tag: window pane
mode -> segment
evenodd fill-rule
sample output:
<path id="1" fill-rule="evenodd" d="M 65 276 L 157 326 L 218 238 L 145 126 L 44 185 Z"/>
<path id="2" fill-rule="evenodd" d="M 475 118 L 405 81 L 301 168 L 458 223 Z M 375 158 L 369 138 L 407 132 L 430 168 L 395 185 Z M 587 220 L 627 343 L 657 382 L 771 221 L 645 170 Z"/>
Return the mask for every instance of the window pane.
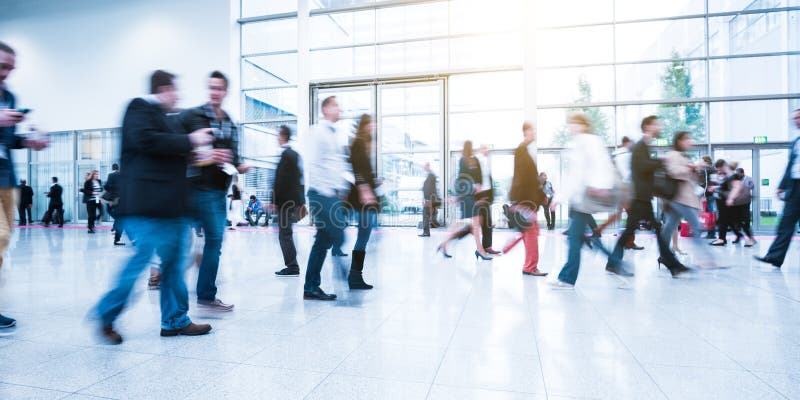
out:
<path id="1" fill-rule="evenodd" d="M 438 114 L 426 115 L 398 116 L 382 117 L 380 123 L 379 130 L 381 137 L 381 152 L 413 152 L 436 151 L 440 148 L 440 138 L 442 137 L 441 124 L 441 116 Z"/>
<path id="2" fill-rule="evenodd" d="M 296 122 L 280 122 L 278 123 L 270 123 L 248 124 L 242 125 L 242 135 L 240 139 L 242 142 L 242 156 L 249 158 L 270 161 L 280 155 L 280 148 L 277 142 L 277 134 L 279 126 L 284 125 L 289 126 L 296 133 Z"/>
<path id="3" fill-rule="evenodd" d="M 450 4 L 450 33 L 454 35 L 477 33 L 496 32 L 521 29 L 522 24 L 523 8 L 522 0 L 493 0 L 489 6 L 485 0 L 452 0 Z"/>
<path id="4" fill-rule="evenodd" d="M 709 12 L 713 13 L 720 12 L 738 11 L 745 10 L 753 10 L 771 8 L 783 7 L 800 6 L 800 0 L 759 0 L 755 1 L 751 0 L 709 0 L 708 2 Z"/>
<path id="5" fill-rule="evenodd" d="M 560 29 L 548 29 L 538 31 L 536 36 L 537 56 L 537 63 L 542 66 L 571 65 L 601 63 L 612 62 L 614 49 L 613 30 L 611 26 L 597 26 L 591 27 Z"/>
<path id="6" fill-rule="evenodd" d="M 394 87 L 389 86 L 380 88 L 380 107 L 382 115 L 388 115 L 402 113 L 438 113 L 441 109 L 441 87 L 438 85 L 426 84 L 422 85 Z"/>
<path id="7" fill-rule="evenodd" d="M 443 70 L 447 68 L 447 57 L 448 51 L 447 40 L 438 40 L 434 41 L 429 41 L 402 43 L 384 45 L 378 46 L 378 72 L 382 74 L 401 73 L 429 71 Z"/>
<path id="8" fill-rule="evenodd" d="M 537 113 L 537 141 L 540 148 L 559 147 L 565 147 L 570 141 L 570 134 L 567 129 L 566 118 L 569 113 L 580 112 L 587 114 L 594 126 L 594 132 L 600 136 L 609 146 L 613 145 L 615 141 L 614 124 L 614 111 L 613 107 L 588 107 L 579 109 L 540 109 Z"/>
<path id="9" fill-rule="evenodd" d="M 474 145 L 486 144 L 492 149 L 508 149 L 515 148 L 522 140 L 522 124 L 524 119 L 523 110 L 512 110 L 508 111 L 494 111 L 463 113 L 449 113 L 449 126 L 450 144 L 452 148 L 461 148 L 465 140 L 472 140 Z"/>
<path id="10" fill-rule="evenodd" d="M 377 0 L 317 0 L 308 2 L 311 9 L 317 9 L 334 8 L 360 4 L 375 3 Z"/>
<path id="11" fill-rule="evenodd" d="M 241 5 L 241 17 L 249 17 L 269 15 L 283 13 L 293 12 L 297 11 L 297 0 L 242 0 Z"/>
<path id="12" fill-rule="evenodd" d="M 288 53 L 264 56 L 250 57 L 244 58 L 242 62 L 242 79 L 241 84 L 243 89 L 268 86 L 276 86 L 297 83 L 297 53 Z"/>
<path id="13" fill-rule="evenodd" d="M 536 5 L 536 11 L 538 14 L 538 22 L 540 26 L 558 26 L 610 22 L 613 20 L 613 0 L 562 0 L 558 1 L 548 0 L 537 0 Z"/>
<path id="14" fill-rule="evenodd" d="M 310 52 L 311 64 L 311 79 L 314 80 L 349 77 L 375 75 L 375 47 L 369 46 L 367 47 L 360 47 L 326 50 L 318 50 Z"/>
<path id="15" fill-rule="evenodd" d="M 353 122 L 363 114 L 367 114 L 374 115 L 373 102 L 373 92 L 371 88 L 362 88 L 352 89 L 325 89 L 319 90 L 316 97 L 317 101 L 316 109 L 318 114 L 316 120 L 322 119 L 321 103 L 328 97 L 335 96 L 341 111 L 341 119 L 353 119 Z M 354 126 L 351 122 L 350 124 L 342 124 L 348 126 Z"/>
<path id="16" fill-rule="evenodd" d="M 517 33 L 510 33 L 459 38 L 450 39 L 450 69 L 471 68 L 480 68 L 523 65 L 523 47 L 521 35 Z"/>
<path id="17" fill-rule="evenodd" d="M 537 104 L 558 104 L 578 102 L 598 102 L 614 100 L 614 70 L 612 66 L 596 67 L 537 70 Z"/>
<path id="18" fill-rule="evenodd" d="M 369 43 L 374 43 L 375 39 L 375 10 L 368 10 L 356 12 L 328 14 L 313 16 L 310 19 L 310 24 L 311 30 L 310 34 L 311 48 L 340 46 Z"/>
<path id="19" fill-rule="evenodd" d="M 615 4 L 614 8 L 616 15 L 616 20 L 628 20 L 689 15 L 703 14 L 705 11 L 705 0 L 672 0 L 668 1 L 658 0 L 615 0 Z M 711 2 L 722 0 L 709 0 Z"/>
<path id="20" fill-rule="evenodd" d="M 768 100 L 764 101 L 751 101 L 711 103 L 711 109 L 710 120 L 713 143 L 753 143 L 753 136 L 766 136 L 770 142 L 790 141 L 794 136 L 793 129 L 789 120 L 792 110 L 800 105 L 800 101 L 778 100 Z"/>
<path id="21" fill-rule="evenodd" d="M 626 24 L 619 24 L 616 28 L 616 41 L 617 61 L 631 61 L 669 59 L 676 57 L 700 57 L 705 55 L 704 44 L 705 20 L 701 18 L 692 19 L 674 20 Z"/>
<path id="22" fill-rule="evenodd" d="M 757 14 L 749 14 L 709 18 L 709 51 L 711 55 L 748 54 L 772 52 L 792 51 L 800 49 L 800 40 L 797 33 L 800 28 L 800 11 Z"/>
<path id="23" fill-rule="evenodd" d="M 292 50 L 297 49 L 297 23 L 295 18 L 244 24 L 241 26 L 242 32 L 242 54 L 248 54 Z"/>
<path id="24" fill-rule="evenodd" d="M 622 65 L 617 65 L 617 100 L 621 101 L 630 100 L 644 100 L 704 97 L 706 93 L 705 70 L 705 61 L 676 61 L 669 63 L 657 63 Z"/>
<path id="25" fill-rule="evenodd" d="M 297 87 L 287 88 L 269 89 L 244 91 L 244 106 L 245 110 L 244 121 L 257 121 L 270 119 L 293 118 L 296 116 L 297 103 Z"/>
<path id="26" fill-rule="evenodd" d="M 707 132 L 705 125 L 705 105 L 701 103 L 688 103 L 684 104 L 658 104 L 617 107 L 617 130 L 619 139 L 623 136 L 627 136 L 633 140 L 639 140 L 641 136 L 641 120 L 650 115 L 658 115 L 662 127 L 662 138 L 667 139 L 667 143 L 671 143 L 673 135 L 679 131 L 688 131 L 697 144 L 707 143 Z"/>
<path id="27" fill-rule="evenodd" d="M 381 173 L 384 180 L 383 184 L 386 188 L 386 195 L 384 199 L 384 205 L 381 210 L 380 224 L 394 226 L 416 226 L 421 219 L 423 201 L 421 188 L 427 175 L 423 168 L 426 163 L 430 163 L 431 170 L 439 179 L 437 185 L 440 197 L 443 198 L 443 182 L 441 178 L 441 170 L 440 153 L 402 153 L 398 154 L 381 154 Z"/>
<path id="28" fill-rule="evenodd" d="M 523 109 L 523 84 L 521 71 L 452 75 L 449 79 L 449 112 L 472 111 L 479 111 L 491 109 Z"/>
<path id="29" fill-rule="evenodd" d="M 448 27 L 447 19 L 448 11 L 448 2 L 436 2 L 432 3 L 377 9 L 378 27 L 378 41 L 382 42 L 434 37 L 448 35 Z"/>
<path id="30" fill-rule="evenodd" d="M 710 65 L 711 75 L 711 96 L 733 96 L 794 93 L 800 92 L 800 74 L 800 56 L 774 56 L 773 57 L 741 58 L 712 60 Z"/>

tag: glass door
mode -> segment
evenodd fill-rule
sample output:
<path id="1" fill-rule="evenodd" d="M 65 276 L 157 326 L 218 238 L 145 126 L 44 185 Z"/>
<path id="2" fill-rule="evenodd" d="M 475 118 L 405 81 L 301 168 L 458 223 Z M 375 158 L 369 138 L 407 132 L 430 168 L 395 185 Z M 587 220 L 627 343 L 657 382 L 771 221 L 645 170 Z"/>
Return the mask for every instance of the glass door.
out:
<path id="1" fill-rule="evenodd" d="M 758 167 L 759 177 L 753 176 L 755 185 L 754 194 L 754 198 L 759 200 L 754 202 L 753 208 L 758 210 L 756 214 L 757 219 L 754 225 L 757 229 L 769 232 L 774 232 L 783 210 L 784 204 L 776 195 L 776 191 L 785 170 L 789 155 L 789 149 L 783 148 L 762 148 L 758 150 Z"/>

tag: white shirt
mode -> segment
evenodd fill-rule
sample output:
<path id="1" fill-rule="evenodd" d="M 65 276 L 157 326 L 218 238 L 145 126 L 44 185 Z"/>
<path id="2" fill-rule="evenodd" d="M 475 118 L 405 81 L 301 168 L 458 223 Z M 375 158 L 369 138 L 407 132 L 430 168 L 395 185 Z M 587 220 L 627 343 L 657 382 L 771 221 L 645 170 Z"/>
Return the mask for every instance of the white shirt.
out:
<path id="1" fill-rule="evenodd" d="M 327 120 L 322 120 L 321 122 L 311 127 L 304 148 L 303 160 L 304 164 L 304 176 L 308 184 L 308 189 L 317 191 L 320 195 L 331 197 L 344 192 L 349 188 L 347 176 L 352 176 L 344 149 L 341 143 L 342 134 L 337 129 L 336 125 Z"/>
<path id="2" fill-rule="evenodd" d="M 628 147 L 622 147 L 613 153 L 613 158 L 615 165 L 621 176 L 623 182 L 627 183 L 631 183 L 631 169 L 632 153 Z"/>
<path id="3" fill-rule="evenodd" d="M 482 181 L 481 190 L 487 190 L 492 189 L 491 184 L 491 177 L 490 162 L 488 158 L 482 154 L 475 154 L 479 162 L 481 167 L 482 177 Z"/>
<path id="4" fill-rule="evenodd" d="M 573 138 L 568 149 L 566 150 L 567 162 L 562 189 L 555 195 L 559 202 L 569 201 L 570 207 L 580 210 L 580 206 L 583 202 L 587 188 L 604 189 L 613 189 L 616 179 L 617 173 L 602 139 L 594 134 L 576 134 Z"/>

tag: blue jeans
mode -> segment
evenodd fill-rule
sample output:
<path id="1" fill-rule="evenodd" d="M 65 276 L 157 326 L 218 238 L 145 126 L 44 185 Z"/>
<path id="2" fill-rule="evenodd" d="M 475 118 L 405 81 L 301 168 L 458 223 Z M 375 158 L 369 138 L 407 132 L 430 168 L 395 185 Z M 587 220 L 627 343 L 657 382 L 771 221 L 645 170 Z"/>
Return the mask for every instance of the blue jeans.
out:
<path id="1" fill-rule="evenodd" d="M 131 292 L 143 269 L 147 268 L 154 253 L 161 257 L 161 279 L 160 296 L 162 329 L 181 329 L 192 323 L 188 316 L 188 294 L 183 275 L 189 241 L 188 220 L 180 218 L 171 219 L 128 216 L 119 221 L 122 228 L 137 240 L 136 251 L 121 270 L 112 289 L 100 301 L 94 311 L 104 325 L 111 325 L 123 310 L 129 298 Z"/>
<path id="2" fill-rule="evenodd" d="M 216 283 L 226 218 L 226 192 L 219 190 L 203 190 L 197 189 L 194 193 L 194 201 L 195 217 L 205 233 L 205 241 L 202 258 L 200 265 L 196 289 L 198 301 L 212 301 L 216 298 L 217 290 Z"/>
<path id="3" fill-rule="evenodd" d="M 363 210 L 361 211 L 357 211 L 358 225 L 357 238 L 353 250 L 356 251 L 365 251 L 372 231 L 377 224 L 377 212 L 374 210 Z"/>
<path id="4" fill-rule="evenodd" d="M 580 267 L 582 246 L 584 242 L 586 229 L 594 219 L 592 215 L 573 210 L 571 209 L 569 214 L 570 222 L 568 230 L 568 255 L 567 260 L 558 277 L 559 280 L 574 285 L 577 279 Z"/>
<path id="5" fill-rule="evenodd" d="M 673 234 L 677 230 L 682 218 L 687 220 L 690 226 L 692 238 L 691 244 L 700 258 L 706 261 L 712 260 L 713 256 L 709 250 L 709 246 L 700 239 L 703 229 L 698 214 L 699 210 L 693 208 L 673 201 L 668 201 L 665 208 L 665 219 L 664 226 L 660 234 L 661 240 L 669 245 Z"/>
<path id="6" fill-rule="evenodd" d="M 320 274 L 328 251 L 335 242 L 342 243 L 343 230 L 347 223 L 342 202 L 339 198 L 324 196 L 312 189 L 308 191 L 309 209 L 316 228 L 315 242 L 312 246 L 308 261 L 304 288 L 304 292 L 310 292 L 319 288 L 321 283 Z"/>

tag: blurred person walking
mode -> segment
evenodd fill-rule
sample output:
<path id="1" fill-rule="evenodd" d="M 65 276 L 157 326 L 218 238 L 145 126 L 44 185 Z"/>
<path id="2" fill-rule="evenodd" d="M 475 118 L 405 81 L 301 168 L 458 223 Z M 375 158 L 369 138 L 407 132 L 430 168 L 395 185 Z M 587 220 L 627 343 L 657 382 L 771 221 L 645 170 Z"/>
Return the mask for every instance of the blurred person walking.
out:
<path id="1" fill-rule="evenodd" d="M 195 219 L 204 232 L 205 240 L 200 261 L 196 290 L 198 307 L 209 311 L 228 312 L 233 310 L 234 305 L 222 302 L 217 296 L 218 289 L 216 285 L 226 220 L 226 190 L 231 184 L 233 175 L 246 172 L 250 167 L 240 161 L 238 152 L 239 138 L 237 125 L 221 107 L 227 95 L 229 82 L 226 76 L 218 71 L 214 71 L 207 78 L 208 100 L 205 104 L 180 112 L 179 119 L 185 132 L 193 132 L 204 129 L 211 129 L 214 139 L 212 143 L 196 153 L 193 165 L 188 167 L 187 173 L 192 183 L 192 207 Z M 213 153 L 224 154 L 228 162 L 214 162 Z M 237 216 L 241 218 L 241 207 Z"/>
<path id="2" fill-rule="evenodd" d="M 620 237 L 606 266 L 606 271 L 611 273 L 628 276 L 633 272 L 625 271 L 622 265 L 624 247 L 629 241 L 631 236 L 639 227 L 639 222 L 645 220 L 649 222 L 655 230 L 660 256 L 658 260 L 659 265 L 664 264 L 674 278 L 691 271 L 679 261 L 669 247 L 668 236 L 665 238 L 661 233 L 661 224 L 655 217 L 652 206 L 652 200 L 655 188 L 654 175 L 656 171 L 663 168 L 663 164 L 660 160 L 652 158 L 649 143 L 660 136 L 661 128 L 658 117 L 650 115 L 641 122 L 642 138 L 632 149 L 631 175 L 633 186 L 633 195 L 625 230 Z"/>
<path id="3" fill-rule="evenodd" d="M 695 250 L 695 254 L 702 260 L 698 264 L 702 267 L 716 267 L 713 257 L 706 246 L 700 244 L 700 238 L 703 232 L 702 226 L 698 215 L 701 209 L 701 203 L 697 193 L 696 171 L 703 167 L 691 163 L 686 154 L 694 144 L 688 132 L 682 131 L 675 134 L 673 141 L 673 149 L 664 156 L 664 167 L 669 176 L 678 181 L 676 195 L 672 199 L 664 200 L 665 218 L 664 226 L 661 233 L 662 241 L 669 241 L 671 235 L 674 240 L 682 218 L 689 223 L 692 238 L 691 243 Z M 680 251 L 673 241 L 673 248 L 676 252 Z"/>
<path id="4" fill-rule="evenodd" d="M 535 143 L 536 133 L 532 122 L 527 121 L 522 124 L 523 140 L 514 151 L 514 170 L 508 199 L 513 202 L 509 210 L 517 215 L 527 216 L 527 222 L 530 226 L 521 230 L 521 236 L 525 249 L 525 257 L 522 270 L 523 275 L 540 276 L 546 276 L 548 272 L 543 272 L 538 269 L 539 255 L 539 244 L 538 240 L 539 230 L 537 215 L 537 210 L 541 205 L 550 203 L 545 192 L 540 184 L 540 176 L 535 160 L 536 152 L 536 147 Z M 507 253 L 518 243 L 519 239 L 511 242 L 503 248 L 503 253 Z M 545 209 L 545 214 L 549 213 L 550 209 Z M 521 226 L 522 221 L 518 221 Z"/>
<path id="5" fill-rule="evenodd" d="M 555 196 L 555 191 L 553 187 L 552 182 L 548 180 L 548 176 L 545 172 L 541 172 L 538 177 L 541 188 L 545 196 L 545 201 L 542 205 L 543 211 L 546 219 L 547 229 L 550 230 L 554 230 L 556 221 L 555 216 L 555 211 L 550 209 L 549 205 L 553 200 Z"/>
<path id="6" fill-rule="evenodd" d="M 127 107 L 122 125 L 120 205 L 118 212 L 124 228 L 136 242 L 135 253 L 120 270 L 110 291 L 104 295 L 93 311 L 100 321 L 100 335 L 108 344 L 121 344 L 123 339 L 115 330 L 113 325 L 127 303 L 134 285 L 143 269 L 147 268 L 153 256 L 158 255 L 161 261 L 160 301 L 161 305 L 161 336 L 194 335 L 207 334 L 211 329 L 210 325 L 193 323 L 187 314 L 189 308 L 187 288 L 183 278 L 183 267 L 186 261 L 190 237 L 189 224 L 191 220 L 188 214 L 190 203 L 191 185 L 187 178 L 187 160 L 193 151 L 198 152 L 214 140 L 210 129 L 204 128 L 187 134 L 168 121 L 166 113 L 173 112 L 178 98 L 173 75 L 158 69 L 150 76 L 150 96 L 133 99 Z M 231 161 L 230 152 L 210 150 L 204 155 L 221 164 Z"/>
<path id="7" fill-rule="evenodd" d="M 473 153 L 472 141 L 466 140 L 463 146 L 462 157 L 459 162 L 458 178 L 455 183 L 455 192 L 459 196 L 461 207 L 462 219 L 468 219 L 471 224 L 467 226 L 466 230 L 462 227 L 454 226 L 455 230 L 437 247 L 437 251 L 442 253 L 445 258 L 453 257 L 447 253 L 447 246 L 451 240 L 462 238 L 471 232 L 474 237 L 477 249 L 475 253 L 476 259 L 489 260 L 493 259 L 485 251 L 481 237 L 481 217 L 478 210 L 484 200 L 477 201 L 476 194 L 482 191 L 483 175 L 480 163 Z"/>
<path id="8" fill-rule="evenodd" d="M 702 166 L 698 171 L 698 178 L 700 186 L 704 189 L 705 205 L 704 211 L 714 215 L 714 223 L 706 222 L 707 231 L 706 239 L 712 240 L 716 238 L 716 232 L 715 228 L 716 220 L 716 208 L 714 192 L 711 188 L 717 185 L 716 178 L 716 172 L 713 166 L 713 162 L 710 156 L 702 156 Z"/>
<path id="9" fill-rule="evenodd" d="M 87 228 L 89 233 L 94 235 L 96 222 L 101 218 L 102 213 L 100 212 L 101 208 L 100 196 L 102 193 L 102 182 L 99 178 L 99 171 L 94 170 L 89 173 L 81 191 L 83 194 L 83 201 L 86 205 L 88 220 Z"/>
<path id="10" fill-rule="evenodd" d="M 630 204 L 632 196 L 631 169 L 632 154 L 631 150 L 635 143 L 625 135 L 621 141 L 621 145 L 617 150 L 612 153 L 612 159 L 616 168 L 622 179 L 624 190 L 624 199 L 621 207 L 594 231 L 600 235 L 607 227 L 621 218 L 623 211 L 627 213 L 630 219 Z M 644 246 L 640 246 L 635 243 L 635 232 L 632 232 L 629 242 L 625 244 L 624 249 L 629 250 L 643 250 Z"/>
<path id="11" fill-rule="evenodd" d="M 112 171 L 108 176 L 104 188 L 105 192 L 102 197 L 107 203 L 107 212 L 114 220 L 112 228 L 114 232 L 114 245 L 121 246 L 125 244 L 121 241 L 123 230 L 117 218 L 117 209 L 120 196 L 119 167 L 115 162 L 112 166 Z"/>
<path id="12" fill-rule="evenodd" d="M 753 197 L 754 183 L 752 178 L 746 175 L 743 168 L 736 168 L 735 173 L 741 180 L 741 189 L 732 202 L 732 210 L 733 214 L 738 220 L 743 234 L 747 237 L 748 240 L 743 247 L 752 247 L 756 243 L 751 226 L 752 215 L 751 210 L 751 205 Z M 742 238 L 738 238 L 732 243 L 738 243 Z"/>
<path id="13" fill-rule="evenodd" d="M 37 151 L 45 148 L 48 144 L 46 139 L 27 138 L 16 134 L 17 125 L 24 121 L 26 112 L 20 111 L 17 107 L 15 97 L 7 88 L 5 81 L 16 66 L 16 53 L 11 47 L 0 41 L 0 267 L 2 267 L 4 254 L 13 234 L 14 226 L 14 214 L 16 206 L 16 188 L 17 184 L 11 149 L 29 148 Z M 14 319 L 0 315 L 0 329 L 12 328 L 17 323 Z"/>
<path id="14" fill-rule="evenodd" d="M 299 154 L 289 145 L 292 134 L 291 129 L 283 124 L 278 131 L 278 142 L 283 151 L 277 166 L 273 183 L 272 204 L 273 212 L 277 212 L 279 229 L 279 240 L 285 267 L 281 270 L 274 273 L 278 277 L 290 277 L 299 276 L 300 272 L 295 244 L 293 238 L 293 223 L 303 218 L 307 213 L 305 206 L 305 192 L 302 161 Z"/>
<path id="15" fill-rule="evenodd" d="M 784 211 L 777 228 L 777 236 L 771 245 L 766 255 L 762 257 L 754 257 L 759 261 L 770 264 L 777 268 L 782 266 L 793 235 L 800 220 L 800 135 L 793 140 L 790 150 L 788 163 L 782 179 L 777 190 L 777 196 L 785 202 Z M 796 128 L 800 131 L 800 109 L 795 109 L 792 118 Z"/>
<path id="16" fill-rule="evenodd" d="M 567 168 L 563 188 L 550 205 L 552 211 L 562 202 L 569 202 L 570 218 L 568 237 L 568 253 L 567 260 L 556 281 L 549 283 L 556 289 L 572 289 L 576 282 L 580 268 L 581 256 L 581 248 L 585 240 L 586 229 L 593 219 L 592 214 L 603 210 L 596 206 L 600 203 L 607 203 L 605 207 L 611 210 L 616 209 L 623 196 L 617 192 L 621 183 L 610 157 L 601 138 L 594 134 L 591 122 L 585 114 L 572 114 L 566 119 L 572 138 L 567 153 Z M 631 276 L 619 266 L 613 272 L 618 275 Z M 594 244 L 603 252 L 610 254 L 597 239 Z"/>
<path id="17" fill-rule="evenodd" d="M 348 278 L 348 282 L 350 290 L 368 290 L 374 287 L 366 283 L 363 278 L 363 272 L 366 253 L 366 247 L 372 231 L 377 223 L 377 215 L 380 210 L 380 200 L 376 194 L 376 188 L 381 184 L 375 176 L 372 166 L 373 132 L 374 126 L 371 115 L 365 114 L 360 117 L 357 128 L 356 135 L 350 147 L 350 162 L 355 179 L 355 185 L 350 191 L 348 200 L 356 214 L 358 224 L 356 241 L 352 253 L 351 267 Z"/>
<path id="18" fill-rule="evenodd" d="M 48 209 L 43 219 L 44 226 L 48 226 L 52 222 L 58 224 L 59 227 L 63 227 L 64 221 L 63 198 L 62 200 L 63 192 L 63 188 L 58 183 L 58 177 L 52 177 L 51 179 L 52 183 L 50 189 L 44 194 L 49 198 Z"/>
<path id="19" fill-rule="evenodd" d="M 33 189 L 25 183 L 27 183 L 25 179 L 21 179 L 18 187 L 19 197 L 18 211 L 20 220 L 19 225 L 22 226 L 28 225 L 28 223 L 33 223 L 32 212 L 32 206 L 34 194 Z"/>
<path id="20" fill-rule="evenodd" d="M 349 184 L 346 178 L 349 171 L 349 167 L 344 149 L 341 145 L 340 135 L 335 125 L 340 119 L 341 112 L 336 96 L 329 96 L 322 101 L 322 109 L 323 119 L 317 124 L 311 127 L 304 156 L 306 177 L 308 181 L 308 199 L 310 210 L 316 229 L 315 239 L 309 256 L 304 287 L 304 299 L 331 301 L 336 299 L 336 294 L 326 294 L 321 288 L 321 271 L 328 251 L 334 244 L 343 242 L 343 230 L 346 224 L 342 199 L 347 197 Z"/>
<path id="21" fill-rule="evenodd" d="M 715 189 L 719 196 L 717 202 L 717 206 L 719 210 L 719 218 L 717 225 L 719 234 L 717 239 L 709 244 L 713 246 L 725 246 L 727 243 L 727 234 L 729 229 L 733 231 L 736 236 L 734 243 L 738 243 L 743 235 L 748 235 L 747 247 L 751 247 L 755 244 L 755 240 L 752 236 L 752 232 L 742 234 L 741 217 L 741 207 L 737 208 L 736 201 L 744 191 L 742 183 L 742 177 L 734 172 L 734 170 L 727 161 L 720 159 L 714 164 L 718 171 L 719 175 L 724 177 L 720 184 Z"/>
<path id="22" fill-rule="evenodd" d="M 437 210 L 440 205 L 441 207 L 441 200 L 438 193 L 436 175 L 432 172 L 431 167 L 429 162 L 426 162 L 423 167 L 424 170 L 427 174 L 422 188 L 423 196 L 423 219 L 422 223 L 423 233 L 418 236 L 423 237 L 429 237 L 431 227 L 438 227 L 437 216 Z"/>

